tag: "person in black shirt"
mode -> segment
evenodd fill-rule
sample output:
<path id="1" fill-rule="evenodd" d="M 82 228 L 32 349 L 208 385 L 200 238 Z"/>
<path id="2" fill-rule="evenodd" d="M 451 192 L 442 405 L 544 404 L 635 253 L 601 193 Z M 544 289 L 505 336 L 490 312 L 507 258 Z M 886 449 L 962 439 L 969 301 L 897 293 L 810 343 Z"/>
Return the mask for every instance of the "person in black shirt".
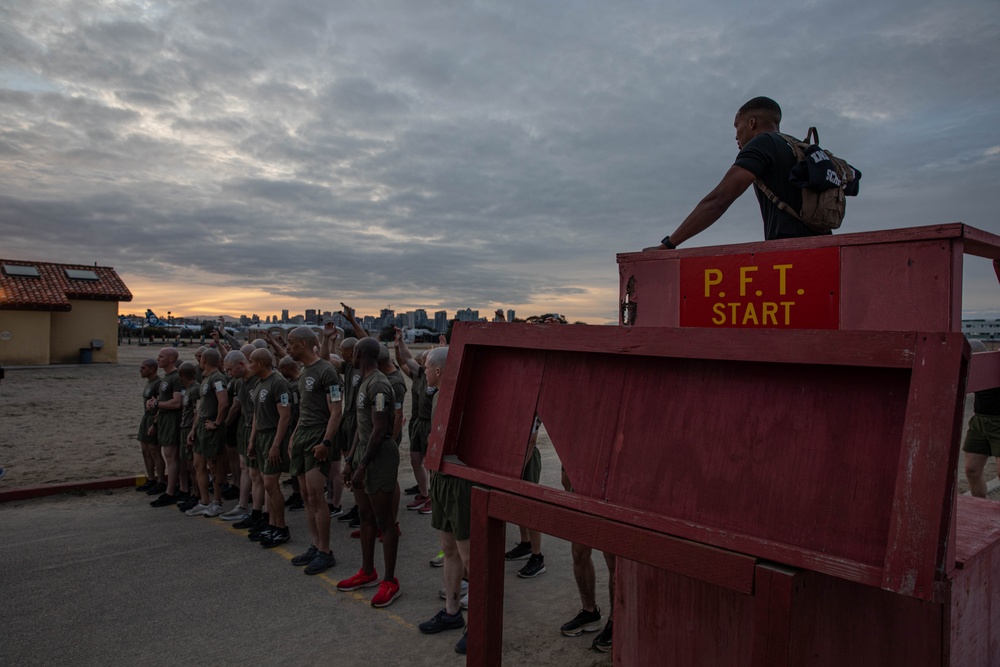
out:
<path id="1" fill-rule="evenodd" d="M 735 162 L 715 188 L 705 196 L 674 232 L 662 240 L 661 244 L 644 250 L 672 249 L 714 224 L 737 198 L 758 178 L 782 201 L 794 210 L 800 210 L 802 205 L 800 190 L 789 182 L 789 173 L 796 162 L 792 148 L 778 133 L 781 119 L 781 108 L 775 101 L 765 97 L 756 97 L 742 106 L 735 117 L 736 140 L 740 151 Z M 763 219 L 765 240 L 830 234 L 811 230 L 798 220 L 781 210 L 755 186 Z"/>
<path id="2" fill-rule="evenodd" d="M 990 456 L 997 457 L 1000 462 L 1000 387 L 974 392 L 974 413 L 969 422 L 963 446 L 965 474 L 973 496 L 987 498 L 988 488 L 984 476 L 984 470 Z M 972 353 L 983 353 L 989 351 L 980 340 L 969 340 Z"/>

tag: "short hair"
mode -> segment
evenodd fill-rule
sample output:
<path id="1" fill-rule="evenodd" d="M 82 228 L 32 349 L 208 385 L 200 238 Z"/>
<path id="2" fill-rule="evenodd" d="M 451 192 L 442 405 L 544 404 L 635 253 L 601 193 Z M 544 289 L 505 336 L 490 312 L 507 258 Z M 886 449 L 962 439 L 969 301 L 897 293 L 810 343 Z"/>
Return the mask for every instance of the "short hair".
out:
<path id="1" fill-rule="evenodd" d="M 367 337 L 358 341 L 354 349 L 355 355 L 359 360 L 363 359 L 367 359 L 374 363 L 377 363 L 379 352 L 382 346 L 375 338 Z"/>
<path id="2" fill-rule="evenodd" d="M 425 366 L 428 366 L 436 368 L 444 368 L 446 362 L 448 351 L 448 346 L 432 348 L 427 353 L 425 360 Z"/>
<path id="3" fill-rule="evenodd" d="M 289 340 L 294 339 L 298 340 L 312 347 L 318 344 L 318 336 L 314 330 L 307 326 L 300 326 L 289 332 L 288 337 Z"/>
<path id="4" fill-rule="evenodd" d="M 264 349 L 268 347 L 267 343 L 263 338 L 258 338 L 253 341 L 253 346 L 259 349 Z"/>
<path id="5" fill-rule="evenodd" d="M 290 355 L 286 355 L 280 359 L 278 366 L 280 368 L 298 368 L 298 364 Z"/>
<path id="6" fill-rule="evenodd" d="M 341 341 L 340 346 L 341 350 L 348 349 L 353 349 L 356 345 L 358 343 L 358 339 L 354 337 L 346 337 Z"/>
<path id="7" fill-rule="evenodd" d="M 263 348 L 259 348 L 253 352 L 250 357 L 251 361 L 256 361 L 264 363 L 269 367 L 273 367 L 274 363 L 274 359 L 269 349 Z"/>
<path id="8" fill-rule="evenodd" d="M 197 366 L 192 361 L 184 361 L 178 368 L 178 372 L 180 377 L 188 379 L 193 379 L 196 375 Z"/>
<path id="9" fill-rule="evenodd" d="M 202 360 L 210 366 L 217 368 L 221 361 L 221 354 L 216 348 L 208 348 L 202 356 Z"/>
<path id="10" fill-rule="evenodd" d="M 240 350 L 233 350 L 228 353 L 225 358 L 224 362 L 226 366 L 230 366 L 242 361 L 242 362 L 246 363 L 247 359 L 246 355 Z"/>
<path id="11" fill-rule="evenodd" d="M 149 368 L 158 368 L 158 364 L 156 360 L 151 358 L 147 358 L 141 362 L 141 366 Z"/>
<path id="12" fill-rule="evenodd" d="M 206 347 L 208 346 L 202 345 L 195 352 L 195 356 L 199 356 L 203 355 L 206 350 L 210 348 Z"/>
<path id="13" fill-rule="evenodd" d="M 377 360 L 380 365 L 386 363 L 390 361 L 390 356 L 388 348 L 384 344 L 380 346 L 378 355 Z"/>
<path id="14" fill-rule="evenodd" d="M 244 357 L 248 359 L 250 355 L 257 347 L 250 343 L 242 345 L 239 351 L 244 355 Z"/>
<path id="15" fill-rule="evenodd" d="M 737 115 L 742 115 L 746 113 L 750 113 L 771 121 L 776 125 L 780 125 L 782 114 L 780 106 L 771 98 L 760 96 L 752 99 L 745 103 L 739 110 Z"/>

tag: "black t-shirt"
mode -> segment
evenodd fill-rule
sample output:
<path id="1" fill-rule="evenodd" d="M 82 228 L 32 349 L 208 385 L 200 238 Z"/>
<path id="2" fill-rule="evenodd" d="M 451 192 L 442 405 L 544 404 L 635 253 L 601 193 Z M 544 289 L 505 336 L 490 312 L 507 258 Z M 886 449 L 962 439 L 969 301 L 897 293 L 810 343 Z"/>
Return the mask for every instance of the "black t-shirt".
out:
<path id="1" fill-rule="evenodd" d="M 974 394 L 974 410 L 975 414 L 987 416 L 1000 416 L 1000 387 L 979 391 Z"/>
<path id="2" fill-rule="evenodd" d="M 755 137 L 740 150 L 734 165 L 750 171 L 756 177 L 782 201 L 793 210 L 800 211 L 802 206 L 801 190 L 789 182 L 789 174 L 796 162 L 793 150 L 778 133 L 764 133 Z M 801 222 L 778 208 L 755 184 L 754 189 L 758 199 L 764 224 L 765 240 L 824 235 L 832 232 L 816 232 L 808 228 Z"/>

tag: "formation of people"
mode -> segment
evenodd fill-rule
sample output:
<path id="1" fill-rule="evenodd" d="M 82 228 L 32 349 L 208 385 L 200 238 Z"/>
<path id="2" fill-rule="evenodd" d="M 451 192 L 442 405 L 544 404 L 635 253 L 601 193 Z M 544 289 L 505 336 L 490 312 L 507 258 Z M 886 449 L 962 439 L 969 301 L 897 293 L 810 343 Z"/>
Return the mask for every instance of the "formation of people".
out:
<path id="1" fill-rule="evenodd" d="M 347 337 L 330 322 L 318 333 L 306 325 L 289 331 L 286 341 L 269 334 L 245 345 L 221 331 L 213 333 L 214 343 L 196 351 L 196 362 L 180 362 L 177 349 L 168 346 L 140 365 L 143 388 L 143 412 L 137 432 L 148 480 L 136 489 L 150 494 L 152 508 L 175 506 L 188 516 L 218 517 L 266 549 L 292 541 L 285 511 L 304 510 L 309 546 L 290 561 L 310 576 L 322 573 L 337 565 L 331 544 L 331 521 L 346 522 L 359 542 L 361 568 L 336 584 L 342 592 L 376 588 L 369 603 L 377 608 L 390 606 L 403 592 L 395 572 L 400 534 L 398 513 L 406 495 L 405 509 L 427 516 L 440 541 L 440 551 L 428 562 L 442 570 L 441 609 L 417 627 L 426 635 L 462 629 L 455 651 L 466 653 L 465 610 L 469 604 L 471 482 L 442 473 L 431 473 L 422 466 L 449 350 L 443 335 L 435 348 L 412 354 L 398 329 L 394 341 L 395 361 L 388 348 L 363 330 L 349 307 L 341 305 L 355 335 Z M 564 636 L 598 633 L 591 646 L 596 650 L 610 651 L 613 631 L 610 615 L 605 619 L 596 603 L 594 568 L 589 547 L 572 545 L 573 569 L 583 608 L 560 628 Z M 546 571 L 539 532 L 521 526 L 519 542 L 505 554 L 506 561 L 526 561 L 516 575 L 533 579 Z M 542 459 L 535 444 L 542 422 L 535 418 L 523 479 L 539 483 Z M 399 481 L 400 447 L 406 430 L 415 484 L 402 490 Z M 408 382 L 410 378 L 411 420 L 405 425 L 404 410 Z M 376 571 L 376 544 L 381 543 L 383 572 Z M 344 492 L 353 495 L 353 508 L 345 511 Z M 610 574 L 614 576 L 614 556 L 606 556 Z M 287 500 L 281 487 L 293 486 Z M 573 490 L 563 471 L 564 487 Z"/>

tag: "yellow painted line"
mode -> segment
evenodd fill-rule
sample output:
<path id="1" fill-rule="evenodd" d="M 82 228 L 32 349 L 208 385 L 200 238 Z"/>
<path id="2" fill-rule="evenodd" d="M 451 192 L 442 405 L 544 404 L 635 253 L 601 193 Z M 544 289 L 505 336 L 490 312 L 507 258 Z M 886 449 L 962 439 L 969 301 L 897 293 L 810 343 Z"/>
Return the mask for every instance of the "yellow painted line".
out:
<path id="1" fill-rule="evenodd" d="M 356 602 L 370 606 L 370 598 L 357 591 L 344 592 L 339 590 L 336 586 L 339 580 L 331 579 L 325 572 L 309 578 L 322 581 L 330 595 L 339 599 L 349 598 Z M 386 617 L 402 627 L 412 630 L 417 630 L 417 625 L 394 613 L 387 612 Z M 266 550 L 280 556 L 290 562 L 295 555 L 282 546 Z M 246 533 L 232 529 L 230 523 L 219 520 L 216 524 L 231 529 L 226 532 L 245 537 Z"/>

